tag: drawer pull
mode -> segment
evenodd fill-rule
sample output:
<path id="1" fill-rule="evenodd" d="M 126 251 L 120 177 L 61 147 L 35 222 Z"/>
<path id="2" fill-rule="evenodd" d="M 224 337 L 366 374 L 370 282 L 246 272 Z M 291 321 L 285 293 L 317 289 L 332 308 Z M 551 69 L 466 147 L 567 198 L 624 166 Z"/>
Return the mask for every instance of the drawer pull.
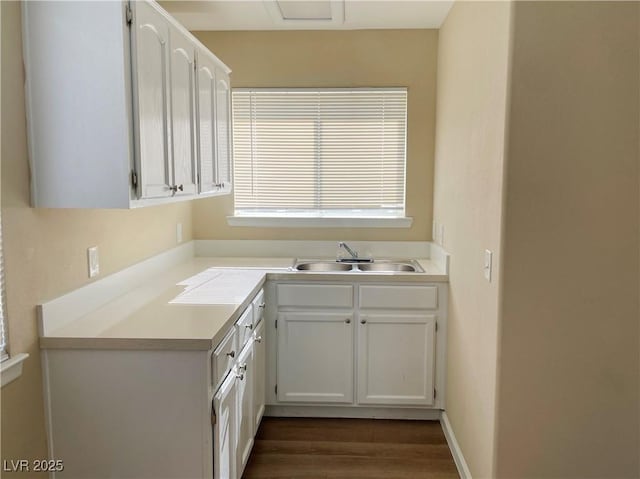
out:
<path id="1" fill-rule="evenodd" d="M 236 377 L 237 378 L 241 380 L 241 382 L 244 378 L 244 374 L 237 374 Z"/>
<path id="2" fill-rule="evenodd" d="M 351 319 L 350 318 L 346 318 L 344 322 L 347 324 L 350 324 L 351 323 Z"/>
<path id="3" fill-rule="evenodd" d="M 235 357 L 235 351 L 232 350 L 231 352 L 227 353 L 226 352 L 226 356 L 233 358 Z"/>
<path id="4" fill-rule="evenodd" d="M 259 336 L 255 338 L 255 342 L 260 343 L 262 342 L 262 336 Z"/>
<path id="5" fill-rule="evenodd" d="M 246 327 L 245 328 L 251 329 L 252 331 L 253 327 L 253 324 L 248 324 L 244 326 Z"/>
<path id="6" fill-rule="evenodd" d="M 247 364 L 245 363 L 241 365 L 237 368 L 241 371 L 244 372 L 246 372 L 247 368 Z"/>
<path id="7" fill-rule="evenodd" d="M 366 322 L 366 319 L 361 319 L 360 323 L 362 324 L 366 324 L 367 320 Z"/>
<path id="8" fill-rule="evenodd" d="M 260 304 L 259 305 L 258 307 L 261 309 L 264 309 L 266 305 L 264 302 Z"/>

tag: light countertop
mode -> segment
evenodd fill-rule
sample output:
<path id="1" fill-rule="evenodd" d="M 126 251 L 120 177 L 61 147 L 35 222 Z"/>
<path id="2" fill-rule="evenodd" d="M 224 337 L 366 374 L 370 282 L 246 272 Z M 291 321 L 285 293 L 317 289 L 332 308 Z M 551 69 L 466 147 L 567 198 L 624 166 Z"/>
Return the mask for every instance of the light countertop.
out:
<path id="1" fill-rule="evenodd" d="M 250 303 L 251 299 L 263 286 L 266 280 L 279 280 L 385 282 L 447 282 L 449 277 L 429 260 L 418 260 L 425 273 L 358 273 L 351 272 L 323 273 L 290 271 L 294 258 L 207 258 L 197 257 L 171 268 L 101 307 L 41 336 L 39 345 L 43 349 L 143 349 L 208 350 L 216 346 Z"/>

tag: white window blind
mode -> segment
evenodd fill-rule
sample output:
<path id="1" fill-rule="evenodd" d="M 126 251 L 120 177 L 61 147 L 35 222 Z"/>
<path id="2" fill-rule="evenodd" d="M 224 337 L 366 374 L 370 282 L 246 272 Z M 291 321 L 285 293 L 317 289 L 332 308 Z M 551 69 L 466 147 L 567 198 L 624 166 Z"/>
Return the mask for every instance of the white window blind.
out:
<path id="1" fill-rule="evenodd" d="M 233 91 L 234 173 L 236 216 L 371 217 L 403 217 L 405 208 L 405 173 L 407 88 L 357 89 L 237 89 Z"/>

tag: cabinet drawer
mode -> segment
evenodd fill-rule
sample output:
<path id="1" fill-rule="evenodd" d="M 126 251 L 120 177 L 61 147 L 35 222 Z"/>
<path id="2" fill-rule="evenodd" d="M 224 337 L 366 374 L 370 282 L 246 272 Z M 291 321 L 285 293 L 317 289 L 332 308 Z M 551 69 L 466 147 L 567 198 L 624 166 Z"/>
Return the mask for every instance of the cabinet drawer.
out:
<path id="1" fill-rule="evenodd" d="M 253 330 L 253 309 L 251 305 L 249 305 L 238 320 L 235 325 L 237 331 L 238 337 L 238 349 L 241 350 L 249 339 L 251 338 Z"/>
<path id="2" fill-rule="evenodd" d="M 253 310 L 253 324 L 254 330 L 262 319 L 263 319 L 265 307 L 264 294 L 264 290 L 260 290 L 252 302 Z"/>
<path id="3" fill-rule="evenodd" d="M 360 287 L 360 307 L 364 309 L 366 308 L 377 309 L 436 309 L 438 305 L 438 291 L 437 286 L 390 286 L 364 285 Z"/>
<path id="4" fill-rule="evenodd" d="M 320 285 L 298 284 L 280 284 L 277 288 L 278 306 L 320 307 L 328 307 L 353 308 L 353 285 Z"/>
<path id="5" fill-rule="evenodd" d="M 213 383 L 216 387 L 224 378 L 233 365 L 238 352 L 237 333 L 235 328 L 231 328 L 229 332 L 218 346 L 217 346 L 212 355 L 212 367 Z"/>

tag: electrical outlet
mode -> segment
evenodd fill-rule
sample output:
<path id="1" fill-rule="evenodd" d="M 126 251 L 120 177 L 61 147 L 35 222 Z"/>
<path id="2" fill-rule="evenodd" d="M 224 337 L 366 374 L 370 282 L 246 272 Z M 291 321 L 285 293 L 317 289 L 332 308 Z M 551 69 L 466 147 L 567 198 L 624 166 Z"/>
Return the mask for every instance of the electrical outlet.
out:
<path id="1" fill-rule="evenodd" d="M 87 249 L 88 268 L 88 272 L 90 279 L 98 275 L 100 271 L 99 262 L 98 246 L 94 246 Z"/>
<path id="2" fill-rule="evenodd" d="M 484 277 L 488 280 L 486 281 L 491 282 L 492 268 L 492 252 L 489 250 L 485 250 L 484 259 L 484 269 L 483 267 Z"/>
<path id="3" fill-rule="evenodd" d="M 183 240 L 183 232 L 182 223 L 177 223 L 176 226 L 176 239 L 177 243 L 181 243 Z"/>

